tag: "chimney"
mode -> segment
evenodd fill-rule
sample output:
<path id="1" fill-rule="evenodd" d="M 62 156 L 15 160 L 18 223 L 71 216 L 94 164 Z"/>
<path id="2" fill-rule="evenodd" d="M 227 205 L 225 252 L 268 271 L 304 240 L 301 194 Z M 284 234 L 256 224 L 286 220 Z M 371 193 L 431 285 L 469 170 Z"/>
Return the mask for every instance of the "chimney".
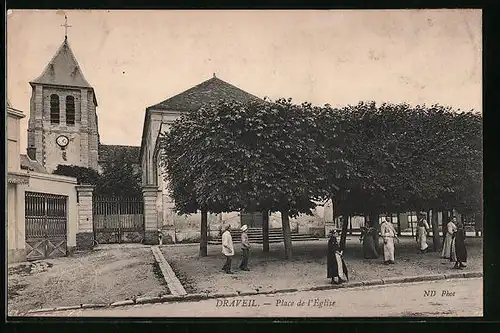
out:
<path id="1" fill-rule="evenodd" d="M 36 160 L 36 148 L 34 147 L 31 147 L 27 148 L 27 153 L 28 157 L 32 160 Z"/>

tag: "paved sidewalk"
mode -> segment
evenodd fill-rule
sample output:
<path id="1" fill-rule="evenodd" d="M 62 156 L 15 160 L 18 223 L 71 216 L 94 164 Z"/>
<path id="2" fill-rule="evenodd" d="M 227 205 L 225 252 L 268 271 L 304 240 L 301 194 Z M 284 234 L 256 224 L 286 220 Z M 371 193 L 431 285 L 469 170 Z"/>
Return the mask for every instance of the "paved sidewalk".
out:
<path id="1" fill-rule="evenodd" d="M 356 288 L 318 291 L 307 291 L 284 294 L 246 296 L 222 299 L 213 299 L 191 302 L 154 304 L 102 309 L 84 309 L 47 313 L 30 314 L 30 316 L 41 317 L 45 316 L 58 317 L 201 317 L 383 317 L 394 316 L 413 317 L 430 316 L 449 317 L 478 317 L 483 315 L 483 294 L 481 277 L 472 279 L 446 280 L 405 284 L 397 284 L 375 287 L 360 287 Z M 436 291 L 434 296 L 425 296 L 428 291 Z"/>

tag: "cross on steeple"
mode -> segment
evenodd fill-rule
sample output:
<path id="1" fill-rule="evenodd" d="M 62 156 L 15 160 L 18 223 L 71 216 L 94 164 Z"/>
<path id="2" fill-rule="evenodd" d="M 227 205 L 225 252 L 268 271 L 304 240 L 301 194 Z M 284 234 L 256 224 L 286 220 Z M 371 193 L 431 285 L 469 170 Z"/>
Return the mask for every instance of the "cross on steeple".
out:
<path id="1" fill-rule="evenodd" d="M 60 26 L 65 27 L 65 40 L 67 40 L 67 31 L 68 27 L 72 27 L 72 26 L 67 24 L 67 17 L 65 14 L 65 24 Z"/>

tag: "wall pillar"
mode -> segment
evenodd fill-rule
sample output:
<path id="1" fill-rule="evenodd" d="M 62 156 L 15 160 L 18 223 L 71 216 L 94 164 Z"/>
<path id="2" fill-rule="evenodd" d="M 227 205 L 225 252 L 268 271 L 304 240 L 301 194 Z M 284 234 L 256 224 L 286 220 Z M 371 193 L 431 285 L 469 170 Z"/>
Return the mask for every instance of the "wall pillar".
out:
<path id="1" fill-rule="evenodd" d="M 94 246 L 93 217 L 92 194 L 95 186 L 87 185 L 77 185 L 76 187 L 78 199 L 78 227 L 76 237 L 76 245 L 77 249 L 82 250 L 91 250 Z"/>
<path id="2" fill-rule="evenodd" d="M 142 188 L 144 204 L 144 224 L 145 230 L 144 239 L 144 243 L 150 245 L 155 245 L 159 244 L 158 233 L 159 226 L 158 225 L 157 202 L 158 187 L 154 185 L 147 185 Z"/>

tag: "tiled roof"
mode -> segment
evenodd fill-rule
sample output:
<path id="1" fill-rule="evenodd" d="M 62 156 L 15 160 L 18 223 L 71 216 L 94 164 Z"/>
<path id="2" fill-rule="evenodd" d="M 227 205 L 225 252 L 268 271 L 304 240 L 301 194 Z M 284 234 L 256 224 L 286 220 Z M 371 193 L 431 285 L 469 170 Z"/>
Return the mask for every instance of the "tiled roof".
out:
<path id="1" fill-rule="evenodd" d="M 140 146 L 134 146 L 112 145 L 104 145 L 100 144 L 99 147 L 99 163 L 106 163 L 109 159 L 118 154 L 125 153 L 129 156 L 131 160 L 136 160 L 139 165 L 139 158 Z"/>
<path id="2" fill-rule="evenodd" d="M 48 172 L 38 161 L 30 159 L 27 155 L 21 154 L 20 156 L 21 158 L 21 162 L 20 160 L 22 170 L 26 170 L 33 171 L 39 173 L 48 173 Z"/>
<path id="3" fill-rule="evenodd" d="M 260 101 L 261 99 L 251 94 L 244 91 L 239 88 L 220 79 L 214 76 L 214 77 L 191 88 L 149 108 L 156 109 L 187 111 L 191 111 L 199 109 L 203 104 L 210 103 L 216 103 L 221 100 L 235 100 L 239 102 Z"/>
<path id="4" fill-rule="evenodd" d="M 84 77 L 79 65 L 66 39 L 64 41 L 58 50 L 41 75 L 30 83 L 48 84 L 69 86 L 78 87 L 92 88 Z"/>

